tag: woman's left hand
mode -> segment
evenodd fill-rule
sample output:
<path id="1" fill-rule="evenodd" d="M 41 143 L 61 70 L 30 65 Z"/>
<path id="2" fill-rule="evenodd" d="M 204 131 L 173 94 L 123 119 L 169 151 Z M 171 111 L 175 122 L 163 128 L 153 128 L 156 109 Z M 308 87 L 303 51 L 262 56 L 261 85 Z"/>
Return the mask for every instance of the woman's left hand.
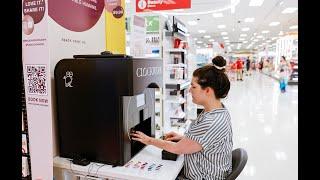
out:
<path id="1" fill-rule="evenodd" d="M 138 131 L 135 131 L 135 133 L 131 133 L 131 136 L 133 136 L 132 139 L 140 142 L 144 144 L 149 145 L 151 143 L 152 137 L 150 137 L 146 135 L 142 132 Z"/>

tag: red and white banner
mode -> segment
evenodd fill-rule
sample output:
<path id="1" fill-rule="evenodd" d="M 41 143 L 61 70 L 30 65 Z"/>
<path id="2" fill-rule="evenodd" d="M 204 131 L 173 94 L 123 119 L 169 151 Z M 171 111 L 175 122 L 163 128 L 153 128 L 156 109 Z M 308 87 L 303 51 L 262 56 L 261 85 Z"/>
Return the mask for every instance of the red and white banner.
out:
<path id="1" fill-rule="evenodd" d="M 178 9 L 186 9 L 191 8 L 191 0 L 136 0 L 136 12 L 140 12 L 157 11 L 165 10 Z"/>

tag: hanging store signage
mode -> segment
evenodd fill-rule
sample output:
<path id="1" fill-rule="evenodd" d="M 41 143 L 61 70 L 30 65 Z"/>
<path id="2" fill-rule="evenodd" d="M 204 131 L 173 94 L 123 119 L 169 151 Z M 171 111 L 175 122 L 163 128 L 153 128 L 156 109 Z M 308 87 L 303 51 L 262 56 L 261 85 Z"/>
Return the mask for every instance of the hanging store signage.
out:
<path id="1" fill-rule="evenodd" d="M 191 8 L 191 0 L 136 0 L 136 12 L 140 12 L 155 11 L 167 10 L 176 9 L 186 9 Z"/>

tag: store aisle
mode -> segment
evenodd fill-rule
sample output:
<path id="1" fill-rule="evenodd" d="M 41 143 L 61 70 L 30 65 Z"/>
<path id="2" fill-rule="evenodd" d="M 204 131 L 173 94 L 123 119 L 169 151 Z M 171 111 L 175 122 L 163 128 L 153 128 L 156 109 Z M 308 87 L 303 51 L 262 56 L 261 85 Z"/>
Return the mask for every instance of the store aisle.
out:
<path id="1" fill-rule="evenodd" d="M 233 130 L 234 148 L 242 147 L 246 149 L 248 154 L 248 161 L 246 166 L 237 180 L 298 180 L 298 86 L 288 86 L 287 92 L 282 94 L 279 89 L 279 83 L 271 78 L 255 71 L 252 76 L 244 76 L 244 81 L 232 81 L 230 91 L 228 97 L 223 101 L 231 113 Z"/>

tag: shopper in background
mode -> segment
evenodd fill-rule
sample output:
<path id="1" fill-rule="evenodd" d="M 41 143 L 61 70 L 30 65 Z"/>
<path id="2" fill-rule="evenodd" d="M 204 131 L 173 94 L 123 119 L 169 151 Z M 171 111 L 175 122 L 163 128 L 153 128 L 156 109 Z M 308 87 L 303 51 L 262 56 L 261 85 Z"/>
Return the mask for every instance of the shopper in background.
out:
<path id="1" fill-rule="evenodd" d="M 212 59 L 212 65 L 208 65 L 197 69 L 193 72 L 193 76 L 190 91 L 192 95 L 192 101 L 197 104 L 203 106 L 204 110 L 201 112 L 196 121 L 192 122 L 190 127 L 184 135 L 180 135 L 176 133 L 172 132 L 165 135 L 165 140 L 157 139 L 148 136 L 143 133 L 138 131 L 132 135 L 134 140 L 136 140 L 148 145 L 152 145 L 176 154 L 184 154 L 184 166 L 183 170 L 177 179 L 182 180 L 188 179 L 191 180 L 223 180 L 232 172 L 232 149 L 233 147 L 231 119 L 229 112 L 219 99 L 227 97 L 230 87 L 230 82 L 225 72 L 226 61 L 220 55 Z M 176 143 L 170 141 L 178 141 Z"/>
<path id="2" fill-rule="evenodd" d="M 259 72 L 262 72 L 263 67 L 263 63 L 264 61 L 262 57 L 259 63 Z"/>
<path id="3" fill-rule="evenodd" d="M 283 76 L 283 80 L 284 80 L 285 85 L 284 89 L 288 83 L 289 78 L 291 71 L 291 67 L 286 60 L 285 56 L 281 56 L 280 63 L 278 69 L 281 77 L 282 76 Z"/>
<path id="4" fill-rule="evenodd" d="M 239 57 L 236 62 L 235 62 L 237 66 L 237 80 L 239 80 L 243 81 L 243 63 Z"/>
<path id="5" fill-rule="evenodd" d="M 286 85 L 287 87 L 286 79 L 286 75 L 284 69 L 280 69 L 280 76 L 279 81 L 280 85 L 280 89 L 282 93 L 286 92 Z"/>
<path id="6" fill-rule="evenodd" d="M 251 62 L 249 58 L 249 56 L 246 61 L 246 75 L 248 75 L 246 76 L 251 75 L 250 68 Z"/>

